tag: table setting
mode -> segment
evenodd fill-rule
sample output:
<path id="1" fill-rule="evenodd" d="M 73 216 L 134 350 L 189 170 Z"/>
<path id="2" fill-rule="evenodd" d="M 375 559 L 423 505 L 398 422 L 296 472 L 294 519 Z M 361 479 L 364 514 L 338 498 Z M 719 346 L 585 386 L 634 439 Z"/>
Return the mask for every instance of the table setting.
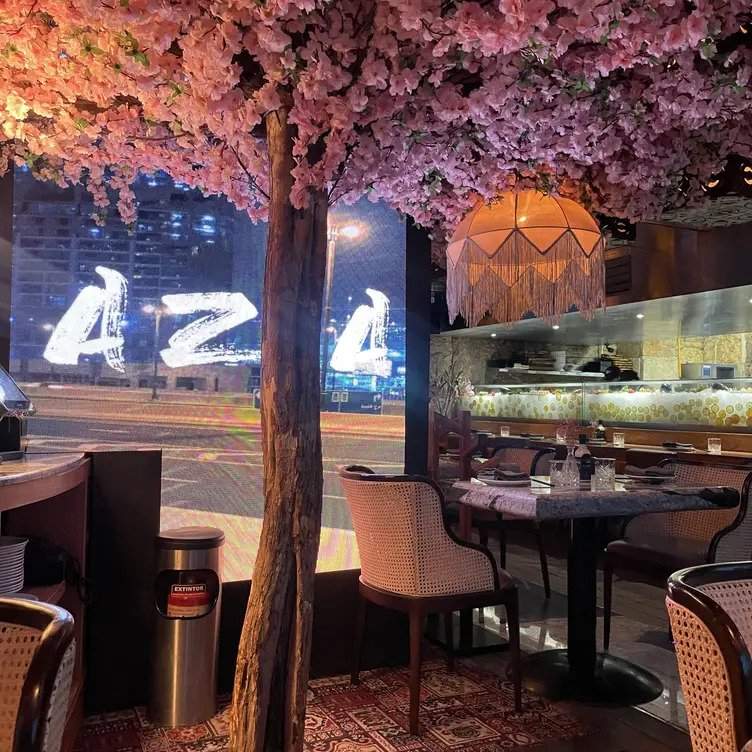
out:
<path id="1" fill-rule="evenodd" d="M 650 513 L 732 508 L 739 505 L 739 492 L 735 489 L 720 487 L 692 487 L 676 485 L 674 473 L 661 467 L 643 469 L 628 467 L 624 476 L 616 476 L 613 460 L 602 465 L 600 474 L 596 465 L 590 482 L 582 481 L 553 462 L 551 476 L 527 476 L 509 471 L 479 472 L 479 478 L 455 483 L 453 488 L 460 492 L 459 536 L 471 541 L 473 509 L 491 510 L 505 517 L 539 520 L 568 520 L 570 533 L 567 574 L 568 626 L 568 649 L 544 651 L 527 657 L 523 673 L 528 687 L 551 698 L 630 705 L 648 702 L 660 694 L 663 685 L 652 673 L 613 655 L 597 652 L 596 639 L 597 610 L 596 583 L 599 557 L 602 550 L 601 527 L 605 519 Z"/>

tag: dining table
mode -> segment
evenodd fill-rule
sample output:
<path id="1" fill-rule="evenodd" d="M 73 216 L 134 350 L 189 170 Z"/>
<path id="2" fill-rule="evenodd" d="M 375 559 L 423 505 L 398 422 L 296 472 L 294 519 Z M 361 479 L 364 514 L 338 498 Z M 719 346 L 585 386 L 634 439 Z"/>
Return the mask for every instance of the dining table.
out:
<path id="1" fill-rule="evenodd" d="M 630 517 L 642 514 L 732 508 L 739 504 L 739 492 L 733 488 L 676 486 L 669 482 L 643 486 L 617 481 L 613 490 L 592 490 L 588 487 L 554 488 L 548 477 L 534 476 L 527 485 L 490 484 L 476 479 L 456 482 L 454 488 L 461 493 L 459 511 L 459 536 L 471 541 L 473 509 L 492 510 L 507 518 L 568 521 L 569 537 L 567 561 L 567 648 L 543 651 L 526 656 L 523 666 L 524 682 L 529 689 L 553 699 L 567 699 L 617 705 L 636 705 L 651 701 L 661 694 L 663 687 L 659 679 L 648 670 L 619 657 L 597 651 L 597 570 L 603 542 L 600 532 L 603 521 L 609 518 Z"/>

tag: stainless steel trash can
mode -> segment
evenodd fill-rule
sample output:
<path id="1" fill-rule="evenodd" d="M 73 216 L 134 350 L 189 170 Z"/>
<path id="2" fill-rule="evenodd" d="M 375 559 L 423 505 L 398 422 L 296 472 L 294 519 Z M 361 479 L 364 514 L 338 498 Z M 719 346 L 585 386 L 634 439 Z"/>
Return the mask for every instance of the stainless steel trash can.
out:
<path id="1" fill-rule="evenodd" d="M 180 726 L 201 723 L 216 713 L 216 674 L 221 594 L 221 551 L 225 536 L 221 530 L 205 527 L 185 527 L 161 532 L 157 537 L 157 569 L 154 597 L 156 619 L 151 667 L 151 681 L 149 715 L 154 724 L 162 726 Z"/>

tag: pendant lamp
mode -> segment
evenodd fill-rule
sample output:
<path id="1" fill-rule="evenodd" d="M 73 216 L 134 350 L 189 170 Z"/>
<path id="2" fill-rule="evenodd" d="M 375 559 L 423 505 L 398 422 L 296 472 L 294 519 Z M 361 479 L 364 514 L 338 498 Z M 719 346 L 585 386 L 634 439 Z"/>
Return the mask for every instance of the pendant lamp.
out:
<path id="1" fill-rule="evenodd" d="M 474 326 L 489 313 L 497 322 L 513 322 L 529 314 L 543 318 L 552 318 L 576 308 L 586 316 L 605 304 L 604 239 L 596 222 L 586 209 L 569 199 L 530 190 L 517 193 L 507 192 L 490 202 L 480 201 L 465 217 L 456 229 L 447 247 L 447 300 L 451 322 L 461 313 L 468 326 Z"/>

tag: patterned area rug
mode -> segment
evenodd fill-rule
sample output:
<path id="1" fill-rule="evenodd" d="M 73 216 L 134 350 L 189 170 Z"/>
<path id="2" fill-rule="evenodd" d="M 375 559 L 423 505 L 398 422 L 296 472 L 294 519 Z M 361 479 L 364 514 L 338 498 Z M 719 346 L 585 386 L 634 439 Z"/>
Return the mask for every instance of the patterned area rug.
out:
<path id="1" fill-rule="evenodd" d="M 306 740 L 307 752 L 454 752 L 458 750 L 488 752 L 492 750 L 522 748 L 554 739 L 572 738 L 584 734 L 586 729 L 580 722 L 560 708 L 530 694 L 523 695 L 523 713 L 514 712 L 511 682 L 478 670 L 466 662 L 459 662 L 456 672 L 449 672 L 443 659 L 424 662 L 422 677 L 421 713 L 422 737 L 412 737 L 407 730 L 408 678 L 407 669 L 379 669 L 362 673 L 360 686 L 352 686 L 346 676 L 311 681 L 309 693 Z M 229 752 L 227 708 L 207 723 L 176 729 L 155 728 L 147 722 L 143 708 L 135 710 L 93 717 L 87 720 L 75 752 Z"/>

